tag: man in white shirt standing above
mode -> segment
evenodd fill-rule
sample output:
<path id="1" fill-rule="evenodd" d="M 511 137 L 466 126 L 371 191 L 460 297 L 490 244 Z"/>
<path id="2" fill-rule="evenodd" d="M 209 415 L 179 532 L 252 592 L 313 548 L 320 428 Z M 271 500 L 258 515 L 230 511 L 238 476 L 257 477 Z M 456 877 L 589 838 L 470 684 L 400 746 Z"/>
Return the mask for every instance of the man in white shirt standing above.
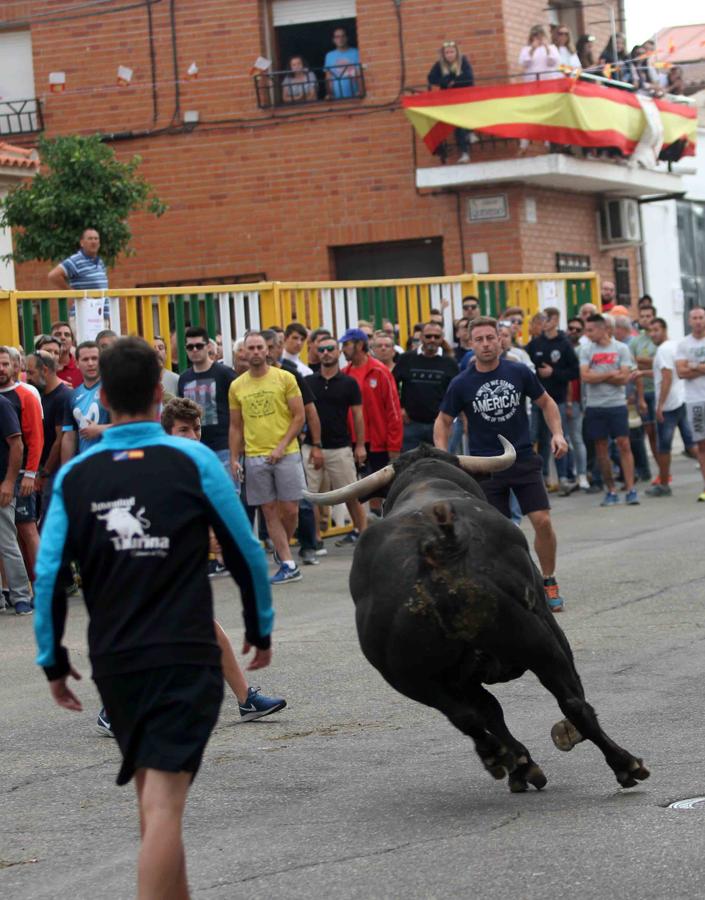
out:
<path id="1" fill-rule="evenodd" d="M 689 324 L 692 332 L 678 343 L 675 358 L 677 373 L 684 382 L 685 401 L 689 423 L 692 430 L 701 470 L 705 482 L 705 309 L 696 306 L 689 312 Z M 705 502 L 705 487 L 698 497 L 698 502 Z"/>
<path id="2" fill-rule="evenodd" d="M 309 375 L 313 374 L 312 369 L 302 362 L 299 355 L 306 341 L 308 334 L 306 327 L 299 322 L 292 322 L 286 328 L 284 335 L 284 349 L 281 356 L 282 360 L 287 360 L 295 365 L 301 377 L 305 377 Z"/>
<path id="3" fill-rule="evenodd" d="M 657 348 L 653 361 L 653 369 L 657 447 L 656 460 L 659 467 L 659 480 L 644 492 L 653 497 L 671 496 L 672 492 L 670 485 L 671 449 L 674 432 L 686 415 L 683 384 L 676 370 L 675 355 L 678 342 L 668 339 L 667 323 L 661 318 L 656 317 L 650 324 L 649 333 L 652 341 Z"/>

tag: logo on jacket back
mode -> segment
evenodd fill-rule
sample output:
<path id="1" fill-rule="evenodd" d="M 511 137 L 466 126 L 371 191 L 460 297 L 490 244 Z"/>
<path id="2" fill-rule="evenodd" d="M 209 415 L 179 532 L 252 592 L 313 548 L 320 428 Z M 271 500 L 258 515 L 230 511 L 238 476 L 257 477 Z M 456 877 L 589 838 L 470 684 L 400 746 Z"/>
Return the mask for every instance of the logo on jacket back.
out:
<path id="1" fill-rule="evenodd" d="M 105 523 L 106 531 L 115 533 L 109 537 L 115 550 L 120 552 L 129 551 L 132 556 L 165 556 L 170 546 L 170 537 L 151 536 L 148 532 L 152 524 L 144 515 L 145 509 L 144 505 L 133 514 L 132 510 L 135 505 L 135 497 L 111 501 L 95 502 L 91 504 L 91 511 L 96 514 L 97 519 Z"/>

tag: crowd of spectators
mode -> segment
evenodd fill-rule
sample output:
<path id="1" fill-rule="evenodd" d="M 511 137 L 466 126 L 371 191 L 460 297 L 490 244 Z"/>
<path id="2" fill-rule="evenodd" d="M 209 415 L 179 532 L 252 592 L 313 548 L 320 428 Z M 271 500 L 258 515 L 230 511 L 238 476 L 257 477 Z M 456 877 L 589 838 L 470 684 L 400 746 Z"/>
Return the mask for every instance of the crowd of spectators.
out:
<path id="1" fill-rule="evenodd" d="M 156 335 L 153 345 L 162 368 L 163 405 L 182 398 L 198 411 L 198 438 L 215 452 L 229 475 L 277 565 L 271 583 L 282 584 L 301 579 L 300 564 L 316 566 L 327 552 L 324 540 L 330 518 L 303 500 L 305 486 L 316 492 L 342 487 L 360 475 L 378 471 L 403 452 L 434 441 L 434 424 L 453 379 L 474 366 L 473 324 L 482 314 L 480 299 L 466 295 L 450 342 L 446 340 L 441 310 L 432 310 L 428 321 L 415 325 L 403 350 L 394 323 L 385 319 L 379 329 L 363 319 L 337 337 L 324 327 L 310 331 L 300 322 L 248 334 L 234 344 L 234 368 L 222 362 L 222 338 L 196 326 L 186 328 L 184 346 L 190 365 L 178 375 L 165 367 L 167 340 Z M 675 430 L 680 429 L 684 452 L 699 461 L 705 482 L 705 310 L 690 312 L 691 335 L 679 342 L 669 341 L 667 326 L 648 297 L 641 298 L 636 322 L 614 299 L 614 285 L 603 283 L 602 312 L 588 302 L 562 331 L 559 310 L 548 306 L 525 321 L 524 311 L 516 306 L 503 310 L 496 325 L 503 358 L 529 368 L 557 407 L 570 452 L 560 457 L 552 452 L 552 434 L 535 404 L 527 400 L 532 442 L 540 456 L 549 492 L 603 494 L 602 507 L 620 503 L 619 483 L 627 504 L 639 504 L 638 482 L 653 499 L 672 495 L 671 453 Z M 3 606 L 19 615 L 32 613 L 31 591 L 42 516 L 50 500 L 52 482 L 61 465 L 96 444 L 111 423 L 101 395 L 99 357 L 118 337 L 109 330 L 76 345 L 70 324 L 59 321 L 25 358 L 20 349 L 0 347 L 0 468 L 0 555 L 4 563 Z M 363 506 L 356 500 L 347 504 L 352 529 L 335 541 L 342 546 L 355 544 L 371 515 L 380 515 L 380 501 Z M 448 444 L 452 453 L 468 447 L 467 420 L 455 417 Z M 224 572 L 224 564 L 214 543 L 208 570 L 213 577 Z M 298 537 L 298 560 L 290 549 Z M 656 467 L 652 473 L 647 446 Z M 521 517 L 514 503 L 511 515 Z"/>

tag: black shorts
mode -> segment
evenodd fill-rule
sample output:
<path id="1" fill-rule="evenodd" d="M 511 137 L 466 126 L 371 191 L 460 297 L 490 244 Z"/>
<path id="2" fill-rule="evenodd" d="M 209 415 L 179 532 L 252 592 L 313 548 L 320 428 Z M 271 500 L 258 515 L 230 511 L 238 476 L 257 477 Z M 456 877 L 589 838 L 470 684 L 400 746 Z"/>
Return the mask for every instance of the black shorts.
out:
<path id="1" fill-rule="evenodd" d="M 363 470 L 361 474 L 365 475 L 372 474 L 382 469 L 389 464 L 390 460 L 388 451 L 370 451 L 368 448 L 367 455 L 367 459 Z"/>
<path id="2" fill-rule="evenodd" d="M 29 496 L 21 496 L 19 491 L 22 479 L 21 474 L 17 479 L 15 486 L 15 524 L 24 524 L 37 521 L 37 494 L 33 491 Z"/>
<path id="3" fill-rule="evenodd" d="M 220 666 L 175 665 L 116 675 L 98 677 L 95 681 L 124 760 L 116 779 L 118 786 L 128 783 L 138 768 L 149 768 L 170 772 L 189 771 L 195 777 L 210 735 L 217 721 L 223 696 L 223 675 Z"/>
<path id="4" fill-rule="evenodd" d="M 489 503 L 506 517 L 510 519 L 510 491 L 513 491 L 517 498 L 522 514 L 527 515 L 532 512 L 551 509 L 542 471 L 542 458 L 533 453 L 529 458 L 517 460 L 509 469 L 483 477 L 475 477 Z"/>

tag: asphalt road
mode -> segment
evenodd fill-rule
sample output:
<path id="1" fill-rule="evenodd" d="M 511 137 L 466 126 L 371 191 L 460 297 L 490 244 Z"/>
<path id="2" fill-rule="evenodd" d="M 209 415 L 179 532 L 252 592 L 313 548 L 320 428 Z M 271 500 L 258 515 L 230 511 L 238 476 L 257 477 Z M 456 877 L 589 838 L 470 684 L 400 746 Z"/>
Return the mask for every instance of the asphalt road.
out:
<path id="1" fill-rule="evenodd" d="M 363 658 L 358 646 L 346 581 L 352 551 L 335 549 L 298 584 L 278 588 L 275 662 L 255 678 L 265 691 L 286 695 L 290 707 L 268 720 L 242 725 L 233 697 L 228 698 L 191 795 L 185 825 L 190 883 L 194 898 L 480 898 L 692 898 L 702 896 L 704 810 L 675 811 L 664 808 L 673 799 L 705 795 L 703 681 L 705 674 L 705 505 L 694 502 L 701 485 L 692 462 L 676 461 L 674 496 L 632 508 L 598 509 L 599 496 L 577 496 L 553 501 L 560 544 L 560 582 L 568 606 L 559 619 L 572 644 L 587 693 L 609 734 L 649 764 L 653 777 L 635 789 L 622 791 L 596 748 L 584 744 L 565 755 L 553 747 L 548 731 L 561 716 L 554 701 L 531 675 L 496 689 L 511 729 L 529 748 L 550 779 L 546 790 L 515 796 L 483 771 L 470 742 L 438 714 L 395 694 Z M 87 711 L 77 716 L 52 706 L 43 676 L 34 667 L 31 619 L 2 616 L 0 622 L 2 676 L 0 896 L 9 900 L 132 898 L 138 839 L 133 789 L 116 787 L 117 747 L 93 732 L 98 700 L 90 679 L 79 686 Z M 216 582 L 217 616 L 234 638 L 240 634 L 240 613 L 230 581 Z M 87 674 L 83 604 L 73 602 L 67 636 L 75 663 Z"/>

